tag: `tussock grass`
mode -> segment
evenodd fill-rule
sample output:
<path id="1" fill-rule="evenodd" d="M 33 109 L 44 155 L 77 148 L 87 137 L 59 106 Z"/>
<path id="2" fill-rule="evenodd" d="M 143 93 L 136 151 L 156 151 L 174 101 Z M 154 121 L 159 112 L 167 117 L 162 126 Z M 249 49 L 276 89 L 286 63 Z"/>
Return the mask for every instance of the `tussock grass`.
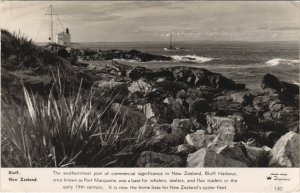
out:
<path id="1" fill-rule="evenodd" d="M 5 30 L 1 30 L 2 37 L 3 36 L 4 36 L 1 40 L 1 55 L 3 60 L 6 61 L 8 58 L 11 62 L 13 59 L 15 68 L 19 69 L 23 67 L 25 65 L 29 65 L 33 62 L 34 58 L 34 52 L 37 51 L 37 47 L 33 44 L 32 40 L 30 39 L 25 35 L 20 32 L 13 32 L 12 34 Z"/>
<path id="2" fill-rule="evenodd" d="M 77 94 L 66 97 L 63 91 L 60 79 L 56 79 L 54 85 L 47 99 L 31 94 L 23 85 L 24 105 L 5 102 L 10 97 L 2 98 L 2 105 L 2 134 L 4 141 L 2 144 L 6 153 L 2 159 L 2 166 L 25 167 L 88 167 L 92 166 L 97 167 L 126 166 L 131 164 L 121 160 L 122 154 L 130 148 L 135 132 L 129 131 L 126 127 L 122 127 L 124 117 L 120 117 L 117 112 L 113 117 L 108 118 L 107 113 L 111 104 L 115 100 L 111 99 L 105 104 L 100 107 L 92 103 L 92 92 L 85 96 L 80 88 Z M 54 97 L 54 90 L 59 94 Z"/>

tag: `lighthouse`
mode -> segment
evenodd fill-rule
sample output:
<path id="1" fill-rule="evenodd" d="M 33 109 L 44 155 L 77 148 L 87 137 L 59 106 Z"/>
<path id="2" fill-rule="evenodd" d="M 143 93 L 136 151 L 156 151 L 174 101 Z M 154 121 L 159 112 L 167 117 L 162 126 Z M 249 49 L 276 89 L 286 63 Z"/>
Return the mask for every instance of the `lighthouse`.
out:
<path id="1" fill-rule="evenodd" d="M 63 46 L 70 47 L 71 43 L 71 35 L 68 28 L 66 28 L 66 30 L 57 34 L 57 42 L 58 44 Z"/>

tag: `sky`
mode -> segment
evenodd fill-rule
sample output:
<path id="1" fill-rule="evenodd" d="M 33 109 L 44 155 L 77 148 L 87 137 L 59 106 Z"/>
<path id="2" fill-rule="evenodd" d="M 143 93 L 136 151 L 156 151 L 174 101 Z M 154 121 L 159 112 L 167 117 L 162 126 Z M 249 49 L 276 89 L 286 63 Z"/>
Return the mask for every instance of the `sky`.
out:
<path id="1" fill-rule="evenodd" d="M 54 12 L 60 15 L 53 17 L 54 34 L 62 32 L 67 26 L 70 30 L 72 42 L 151 42 L 155 41 L 159 42 L 168 41 L 171 31 L 175 41 L 200 41 L 204 40 L 219 41 L 291 41 L 299 39 L 300 23 L 300 17 L 299 8 L 287 1 L 257 1 L 253 2 L 247 1 L 161 1 L 111 1 L 22 1 L 1 1 L 1 27 L 10 31 L 20 31 L 37 42 L 46 42 L 50 36 L 50 16 L 45 14 L 52 3 Z"/>

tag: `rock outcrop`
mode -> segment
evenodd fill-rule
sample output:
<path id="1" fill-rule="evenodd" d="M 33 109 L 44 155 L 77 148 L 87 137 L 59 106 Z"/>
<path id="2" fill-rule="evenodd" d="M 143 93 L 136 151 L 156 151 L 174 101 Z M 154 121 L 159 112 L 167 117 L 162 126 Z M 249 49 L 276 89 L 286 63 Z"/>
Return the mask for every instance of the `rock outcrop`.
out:
<path id="1" fill-rule="evenodd" d="M 219 154 L 211 150 L 205 149 L 207 148 L 203 148 L 191 154 L 190 153 L 187 159 L 187 167 L 247 167 L 247 164 L 231 158 L 223 156 L 222 154 Z"/>
<path id="2" fill-rule="evenodd" d="M 269 166 L 274 167 L 299 167 L 300 165 L 300 134 L 291 131 L 282 136 L 276 143 L 272 149 L 270 155 L 270 157 Z"/>

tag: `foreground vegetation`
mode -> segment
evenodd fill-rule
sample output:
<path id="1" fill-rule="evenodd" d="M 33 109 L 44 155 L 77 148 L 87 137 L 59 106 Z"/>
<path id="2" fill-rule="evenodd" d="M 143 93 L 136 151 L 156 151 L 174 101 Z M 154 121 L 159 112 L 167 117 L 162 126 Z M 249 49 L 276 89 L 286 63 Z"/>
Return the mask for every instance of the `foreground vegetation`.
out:
<path id="1" fill-rule="evenodd" d="M 80 85 L 76 88 L 70 89 L 67 83 L 71 75 L 66 73 L 66 62 L 61 65 L 61 59 L 60 66 L 53 66 L 53 61 L 58 60 L 56 55 L 48 52 L 34 45 L 31 40 L 19 33 L 15 33 L 11 34 L 6 31 L 2 31 L 3 38 L 1 39 L 2 47 L 1 53 L 3 60 L 2 70 L 8 70 L 10 74 L 9 78 L 18 77 L 12 80 L 17 82 L 15 88 L 8 88 L 5 86 L 6 76 L 2 77 L 1 118 L 2 141 L 1 139 L 2 150 L 1 165 L 4 167 L 73 167 L 102 166 L 107 167 L 117 165 L 130 166 L 130 160 L 120 159 L 118 155 L 130 148 L 134 137 L 134 132 L 129 132 L 128 128 L 122 129 L 122 117 L 117 113 L 111 114 L 108 110 L 112 102 L 114 102 L 113 96 L 103 99 L 101 105 L 93 103 L 93 93 L 88 89 L 83 89 L 82 84 L 82 78 Z M 49 85 L 35 88 L 23 79 L 17 72 L 26 72 L 26 70 L 35 73 L 35 77 L 42 79 L 46 76 L 52 78 Z"/>

